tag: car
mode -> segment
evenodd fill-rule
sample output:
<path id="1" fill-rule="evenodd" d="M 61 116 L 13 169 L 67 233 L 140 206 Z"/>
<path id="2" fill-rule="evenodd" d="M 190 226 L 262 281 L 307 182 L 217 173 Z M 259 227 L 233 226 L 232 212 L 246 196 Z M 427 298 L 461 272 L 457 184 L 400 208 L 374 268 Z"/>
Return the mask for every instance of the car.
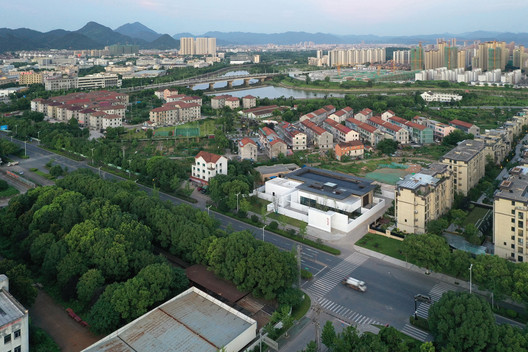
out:
<path id="1" fill-rule="evenodd" d="M 424 302 L 430 304 L 432 303 L 432 301 L 431 297 L 423 294 L 418 294 L 414 296 L 414 299 L 417 301 Z"/>
<path id="2" fill-rule="evenodd" d="M 20 174 L 18 175 L 22 175 L 25 173 L 22 171 L 17 172 Z"/>

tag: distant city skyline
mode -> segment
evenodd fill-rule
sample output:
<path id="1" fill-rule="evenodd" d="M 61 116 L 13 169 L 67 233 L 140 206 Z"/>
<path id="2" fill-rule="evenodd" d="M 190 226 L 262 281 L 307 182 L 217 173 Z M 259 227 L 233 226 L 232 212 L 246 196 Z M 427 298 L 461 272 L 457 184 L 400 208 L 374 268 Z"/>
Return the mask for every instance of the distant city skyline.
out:
<path id="1" fill-rule="evenodd" d="M 457 34 L 480 30 L 502 32 L 527 32 L 528 28 L 522 26 L 528 9 L 528 2 L 524 0 L 504 0 L 500 2 L 487 0 L 445 0 L 434 2 L 425 2 L 421 0 L 379 0 L 374 2 L 351 0 L 291 0 L 287 1 L 271 0 L 260 2 L 234 0 L 222 1 L 204 0 L 199 2 L 175 0 L 78 0 L 74 2 L 61 0 L 20 0 L 3 2 L 0 14 L 0 26 L 7 28 L 27 28 L 44 32 L 56 29 L 77 30 L 91 20 L 114 29 L 126 23 L 139 22 L 159 33 L 172 35 L 184 32 L 199 35 L 209 31 L 275 33 L 291 31 L 317 32 L 337 34 L 376 35 L 394 35 Z"/>

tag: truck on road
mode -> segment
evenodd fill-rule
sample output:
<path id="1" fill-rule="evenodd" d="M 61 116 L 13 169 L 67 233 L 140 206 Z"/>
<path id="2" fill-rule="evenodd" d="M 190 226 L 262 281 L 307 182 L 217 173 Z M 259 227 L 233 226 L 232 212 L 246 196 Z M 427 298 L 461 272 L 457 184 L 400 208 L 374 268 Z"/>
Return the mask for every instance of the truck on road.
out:
<path id="1" fill-rule="evenodd" d="M 351 277 L 349 277 L 344 279 L 343 279 L 341 283 L 346 286 L 358 291 L 363 292 L 365 292 L 367 289 L 365 282 L 356 279 Z"/>

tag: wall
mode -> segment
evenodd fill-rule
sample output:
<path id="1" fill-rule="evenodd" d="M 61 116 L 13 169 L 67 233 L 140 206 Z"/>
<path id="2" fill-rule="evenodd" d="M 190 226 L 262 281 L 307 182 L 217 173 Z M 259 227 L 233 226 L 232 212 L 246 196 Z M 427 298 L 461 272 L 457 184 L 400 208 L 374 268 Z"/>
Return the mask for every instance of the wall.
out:
<path id="1" fill-rule="evenodd" d="M 257 323 L 252 324 L 252 325 L 224 347 L 225 352 L 236 352 L 240 351 L 248 344 L 257 336 Z"/>

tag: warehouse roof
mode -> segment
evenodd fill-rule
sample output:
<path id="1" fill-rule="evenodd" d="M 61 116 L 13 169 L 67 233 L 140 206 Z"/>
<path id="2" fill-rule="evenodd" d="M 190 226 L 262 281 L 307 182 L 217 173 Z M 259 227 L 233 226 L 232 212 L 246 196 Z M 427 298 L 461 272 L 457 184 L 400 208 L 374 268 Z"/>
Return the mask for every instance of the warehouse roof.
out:
<path id="1" fill-rule="evenodd" d="M 252 339 L 256 334 L 256 321 L 250 318 L 199 290 L 193 287 L 191 288 L 104 338 L 82 351 L 87 352 L 110 351 L 123 352 L 162 351 L 168 352 L 175 351 L 218 351 L 245 332 L 252 329 Z"/>

